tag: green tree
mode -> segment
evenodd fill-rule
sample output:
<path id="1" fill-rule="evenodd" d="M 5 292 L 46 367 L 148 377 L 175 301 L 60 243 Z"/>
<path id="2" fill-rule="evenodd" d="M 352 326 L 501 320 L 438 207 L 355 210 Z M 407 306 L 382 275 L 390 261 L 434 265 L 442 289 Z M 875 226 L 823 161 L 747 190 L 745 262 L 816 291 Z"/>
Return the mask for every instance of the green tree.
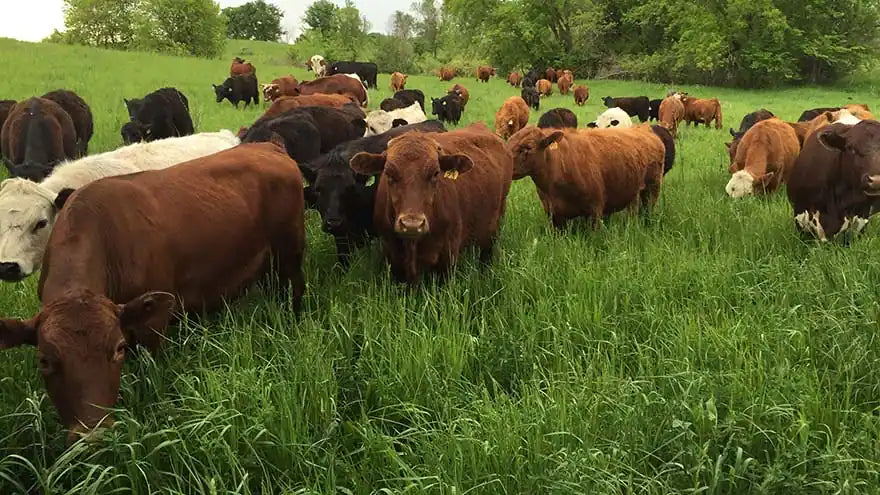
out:
<path id="1" fill-rule="evenodd" d="M 440 12 L 435 3 L 435 0 L 421 0 L 412 4 L 412 9 L 418 18 L 416 26 L 416 32 L 419 39 L 419 43 L 423 50 L 431 53 L 436 57 L 440 28 Z"/>
<path id="2" fill-rule="evenodd" d="M 231 39 L 241 39 L 271 41 L 278 41 L 285 32 L 281 27 L 281 23 L 284 13 L 275 5 L 267 3 L 263 0 L 255 0 L 236 7 L 229 7 L 222 10 L 227 22 L 227 37 Z"/>
<path id="3" fill-rule="evenodd" d="M 302 20 L 312 29 L 319 32 L 325 39 L 330 37 L 336 30 L 337 26 L 338 6 L 328 0 L 317 0 L 308 7 Z"/>
<path id="4" fill-rule="evenodd" d="M 348 0 L 345 6 L 338 9 L 335 16 L 337 23 L 333 41 L 336 47 L 341 53 L 342 57 L 352 60 L 357 59 L 357 55 L 363 48 L 367 33 L 369 29 L 369 23 L 361 16 L 360 11 L 356 8 L 351 0 Z"/>
<path id="5" fill-rule="evenodd" d="M 218 5 L 212 0 L 144 0 L 144 12 L 146 19 L 146 28 L 151 38 L 157 42 L 160 48 L 165 47 L 195 56 L 214 57 L 220 54 L 225 43 L 226 27 Z"/>
<path id="6" fill-rule="evenodd" d="M 389 21 L 389 31 L 391 36 L 403 40 L 408 40 L 412 38 L 416 25 L 416 19 L 410 14 L 398 10 L 393 13 Z"/>
<path id="7" fill-rule="evenodd" d="M 62 39 L 72 43 L 118 49 L 127 49 L 132 47 L 136 40 L 140 4 L 141 0 L 65 0 L 64 7 L 64 13 L 66 32 Z"/>

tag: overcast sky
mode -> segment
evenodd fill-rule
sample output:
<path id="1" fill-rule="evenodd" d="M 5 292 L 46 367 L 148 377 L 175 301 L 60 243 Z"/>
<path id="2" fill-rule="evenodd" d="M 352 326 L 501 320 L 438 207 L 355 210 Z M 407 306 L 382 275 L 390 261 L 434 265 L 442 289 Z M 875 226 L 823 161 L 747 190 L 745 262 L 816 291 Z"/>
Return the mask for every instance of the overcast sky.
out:
<path id="1" fill-rule="evenodd" d="M 3 5 L 0 15 L 0 37 L 6 37 L 29 41 L 38 41 L 51 34 L 53 29 L 63 29 L 63 0 L 0 0 Z M 354 0 L 354 4 L 371 23 L 373 31 L 386 32 L 389 18 L 395 10 L 409 11 L 412 0 Z M 267 0 L 281 8 L 285 13 L 283 26 L 291 35 L 291 42 L 301 31 L 301 19 L 311 0 Z M 236 6 L 247 2 L 249 0 L 217 0 L 221 7 Z M 340 5 L 344 5 L 344 0 L 331 0 Z"/>

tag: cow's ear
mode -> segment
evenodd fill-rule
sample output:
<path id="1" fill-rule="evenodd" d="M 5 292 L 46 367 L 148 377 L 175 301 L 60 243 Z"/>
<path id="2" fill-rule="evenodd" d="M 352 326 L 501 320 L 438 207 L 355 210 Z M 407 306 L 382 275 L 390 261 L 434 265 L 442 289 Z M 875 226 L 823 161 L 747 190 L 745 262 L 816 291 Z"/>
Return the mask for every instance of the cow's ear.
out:
<path id="1" fill-rule="evenodd" d="M 817 138 L 820 144 L 821 144 L 826 148 L 832 151 L 844 151 L 846 147 L 846 135 L 849 129 L 847 128 L 839 129 L 827 128 L 819 132 Z"/>
<path id="2" fill-rule="evenodd" d="M 64 188 L 58 193 L 54 201 L 54 205 L 56 210 L 60 211 L 70 196 L 76 190 L 72 188 Z"/>
<path id="3" fill-rule="evenodd" d="M 456 171 L 459 174 L 465 173 L 473 168 L 473 161 L 467 155 L 459 154 L 453 154 L 451 155 L 440 155 L 439 160 L 439 164 L 440 170 L 444 172 L 444 175 L 448 177 L 452 176 L 457 177 Z"/>
<path id="4" fill-rule="evenodd" d="M 312 186 L 308 186 L 303 189 L 304 195 L 304 199 L 306 208 L 317 209 L 317 199 L 316 195 Z"/>
<path id="5" fill-rule="evenodd" d="M 0 350 L 18 347 L 24 345 L 37 345 L 37 326 L 38 316 L 29 320 L 7 319 L 0 320 Z"/>
<path id="6" fill-rule="evenodd" d="M 539 143 L 539 149 L 545 149 L 555 143 L 558 143 L 562 138 L 564 134 L 562 131 L 555 131 L 542 139 Z"/>
<path id="7" fill-rule="evenodd" d="M 139 343 L 153 350 L 158 343 L 156 332 L 162 333 L 171 320 L 176 304 L 175 298 L 172 294 L 165 292 L 148 292 L 122 305 L 118 305 L 120 328 L 130 346 Z"/>
<path id="8" fill-rule="evenodd" d="M 351 158 L 349 164 L 351 169 L 360 174 L 369 176 L 378 174 L 382 172 L 385 166 L 386 161 L 386 157 L 385 153 L 381 154 L 376 154 L 364 152 L 359 152 Z"/>

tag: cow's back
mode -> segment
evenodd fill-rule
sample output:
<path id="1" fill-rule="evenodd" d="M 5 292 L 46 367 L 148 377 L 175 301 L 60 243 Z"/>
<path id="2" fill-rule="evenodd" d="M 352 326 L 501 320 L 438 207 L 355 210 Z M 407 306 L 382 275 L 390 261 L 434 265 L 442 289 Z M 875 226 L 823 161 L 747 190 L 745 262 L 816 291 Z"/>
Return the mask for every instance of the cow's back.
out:
<path id="1" fill-rule="evenodd" d="M 821 209 L 833 199 L 834 188 L 841 180 L 841 163 L 842 153 L 823 146 L 818 139 L 818 134 L 814 133 L 804 141 L 802 150 L 792 166 L 787 183 L 787 195 L 796 216 L 804 211 Z M 844 126 L 846 124 L 832 124 L 831 127 Z"/>

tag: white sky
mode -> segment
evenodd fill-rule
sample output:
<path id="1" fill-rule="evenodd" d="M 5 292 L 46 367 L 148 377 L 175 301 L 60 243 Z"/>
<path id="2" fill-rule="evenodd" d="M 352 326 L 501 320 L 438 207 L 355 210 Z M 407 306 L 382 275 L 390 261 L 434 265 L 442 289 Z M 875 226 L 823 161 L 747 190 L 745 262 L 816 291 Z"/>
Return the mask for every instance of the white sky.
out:
<path id="1" fill-rule="evenodd" d="M 51 34 L 53 29 L 63 29 L 63 0 L 0 0 L 0 37 L 14 38 L 27 41 L 38 41 Z M 387 29 L 388 19 L 395 10 L 409 11 L 412 0 L 354 0 L 355 5 L 372 24 L 372 31 L 385 32 Z M 291 42 L 301 31 L 301 19 L 311 0 L 266 0 L 281 8 L 285 13 L 283 26 L 291 35 Z M 221 7 L 236 6 L 247 2 L 249 0 L 217 0 Z M 332 0 L 337 4 L 344 5 L 344 0 Z"/>

